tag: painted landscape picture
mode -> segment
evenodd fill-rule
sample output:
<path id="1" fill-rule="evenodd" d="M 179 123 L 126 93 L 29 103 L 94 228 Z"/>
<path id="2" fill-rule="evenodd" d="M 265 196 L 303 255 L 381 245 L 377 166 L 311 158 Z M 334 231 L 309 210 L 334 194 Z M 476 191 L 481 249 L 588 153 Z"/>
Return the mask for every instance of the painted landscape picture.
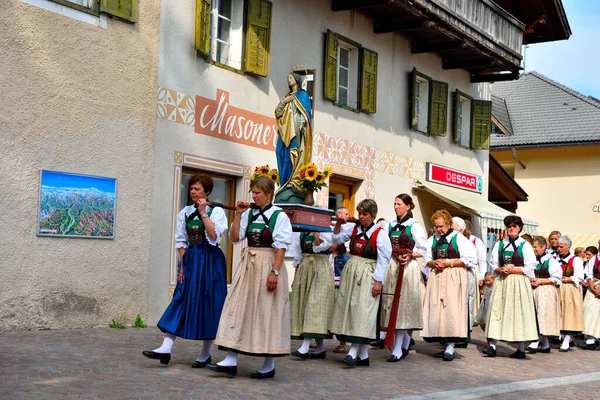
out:
<path id="1" fill-rule="evenodd" d="M 38 223 L 38 236 L 53 236 L 99 238 L 114 238 L 114 231 L 116 196 L 116 179 L 94 176 L 81 175 L 61 172 L 41 170 L 41 181 Z"/>

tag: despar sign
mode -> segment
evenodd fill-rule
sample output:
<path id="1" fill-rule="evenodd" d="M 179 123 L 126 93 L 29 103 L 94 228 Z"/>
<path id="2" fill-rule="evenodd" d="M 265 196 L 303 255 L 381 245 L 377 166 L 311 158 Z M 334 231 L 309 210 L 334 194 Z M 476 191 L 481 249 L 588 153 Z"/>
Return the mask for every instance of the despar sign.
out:
<path id="1" fill-rule="evenodd" d="M 195 125 L 195 132 L 255 147 L 271 150 L 275 150 L 277 141 L 277 128 L 276 121 L 273 117 L 269 117 L 231 106 L 229 102 L 229 92 L 217 89 L 216 101 L 204 97 L 196 96 Z"/>
<path id="2" fill-rule="evenodd" d="M 428 162 L 427 165 L 427 171 L 426 180 L 432 182 L 447 185 L 474 192 L 481 193 L 483 189 L 483 180 L 481 176 L 476 175 L 452 169 Z"/>

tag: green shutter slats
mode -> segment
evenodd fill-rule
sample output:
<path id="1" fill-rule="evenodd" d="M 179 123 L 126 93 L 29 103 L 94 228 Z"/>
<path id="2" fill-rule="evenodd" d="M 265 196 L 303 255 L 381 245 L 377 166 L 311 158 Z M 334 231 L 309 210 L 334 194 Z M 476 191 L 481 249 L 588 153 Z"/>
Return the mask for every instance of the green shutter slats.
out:
<path id="1" fill-rule="evenodd" d="M 210 48 L 210 26 L 211 4 L 211 0 L 196 0 L 196 19 L 195 42 L 195 49 L 205 56 L 209 56 Z"/>
<path id="2" fill-rule="evenodd" d="M 336 35 L 328 29 L 326 36 L 326 50 L 324 71 L 325 69 L 324 78 L 324 98 L 334 101 L 337 101 L 337 61 L 338 43 Z"/>
<path id="3" fill-rule="evenodd" d="M 474 100 L 472 108 L 471 133 L 471 149 L 489 149 L 491 129 L 491 117 L 492 105 L 491 101 L 478 100 Z"/>
<path id="4" fill-rule="evenodd" d="M 135 22 L 137 21 L 137 8 L 138 4 L 137 0 L 101 0 L 100 5 L 100 11 L 128 21 Z"/>
<path id="5" fill-rule="evenodd" d="M 270 52 L 272 9 L 273 5 L 271 1 L 265 0 L 248 0 L 247 7 L 247 20 L 245 50 L 245 71 L 252 74 L 265 77 L 269 75 L 270 57 Z"/>
<path id="6" fill-rule="evenodd" d="M 447 130 L 448 96 L 448 83 L 433 80 L 431 81 L 429 122 L 429 135 L 446 136 Z"/>
<path id="7" fill-rule="evenodd" d="M 364 48 L 362 50 L 361 86 L 361 100 L 360 107 L 361 111 L 369 113 L 376 113 L 377 97 L 377 79 L 378 55 L 375 51 Z"/>
<path id="8" fill-rule="evenodd" d="M 453 132 L 454 142 L 459 145 L 461 141 L 461 137 L 459 135 L 458 125 L 459 113 L 458 106 L 460 99 L 460 94 L 458 90 L 456 90 L 453 94 L 453 115 L 454 113 L 453 120 Z"/>

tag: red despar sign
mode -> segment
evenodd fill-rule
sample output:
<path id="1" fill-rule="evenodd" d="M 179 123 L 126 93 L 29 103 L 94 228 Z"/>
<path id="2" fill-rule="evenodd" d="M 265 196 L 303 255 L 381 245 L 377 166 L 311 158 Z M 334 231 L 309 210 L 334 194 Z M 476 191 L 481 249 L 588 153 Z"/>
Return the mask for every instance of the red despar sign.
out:
<path id="1" fill-rule="evenodd" d="M 481 177 L 476 175 L 459 171 L 434 164 L 430 163 L 427 163 L 427 180 L 436 183 L 452 186 L 471 191 L 481 193 L 483 188 L 483 182 Z"/>

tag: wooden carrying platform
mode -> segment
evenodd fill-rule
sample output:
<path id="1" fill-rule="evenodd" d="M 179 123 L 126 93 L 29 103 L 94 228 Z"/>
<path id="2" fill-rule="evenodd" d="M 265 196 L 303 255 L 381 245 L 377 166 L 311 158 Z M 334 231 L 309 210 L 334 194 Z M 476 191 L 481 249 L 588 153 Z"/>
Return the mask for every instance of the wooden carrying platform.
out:
<path id="1" fill-rule="evenodd" d="M 300 204 L 291 204 L 275 203 L 275 205 L 283 209 L 290 219 L 292 226 L 294 232 L 332 232 L 331 224 L 334 211 L 322 208 Z"/>

